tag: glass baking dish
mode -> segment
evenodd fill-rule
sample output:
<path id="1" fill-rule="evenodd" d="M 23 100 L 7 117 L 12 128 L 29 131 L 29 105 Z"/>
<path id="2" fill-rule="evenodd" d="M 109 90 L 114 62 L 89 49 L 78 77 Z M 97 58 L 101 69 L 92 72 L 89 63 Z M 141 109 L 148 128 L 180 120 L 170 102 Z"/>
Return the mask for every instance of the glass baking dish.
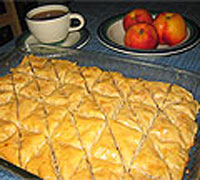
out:
<path id="1" fill-rule="evenodd" d="M 100 53 L 85 51 L 68 49 L 64 48 L 51 47 L 42 49 L 43 47 L 38 46 L 26 47 L 21 47 L 14 49 L 10 54 L 0 57 L 0 75 L 2 76 L 9 73 L 9 69 L 17 66 L 25 55 L 33 54 L 37 56 L 46 57 L 44 58 L 64 59 L 76 62 L 81 66 L 96 66 L 104 70 L 109 71 L 116 71 L 120 72 L 127 77 L 140 78 L 147 79 L 145 80 L 161 81 L 179 85 L 183 87 L 192 93 L 197 101 L 200 102 L 200 75 L 190 72 L 177 69 L 172 67 L 153 64 L 135 60 L 131 60 L 119 57 L 105 55 Z M 189 155 L 190 155 L 190 159 L 184 173 L 183 180 L 198 180 L 200 177 L 200 112 L 197 116 L 197 121 L 199 126 L 194 145 L 191 149 Z M 10 163 L 0 159 L 0 170 L 2 171 L 9 172 L 23 179 L 41 179 L 15 166 Z M 54 48 L 52 53 L 51 48 Z"/>

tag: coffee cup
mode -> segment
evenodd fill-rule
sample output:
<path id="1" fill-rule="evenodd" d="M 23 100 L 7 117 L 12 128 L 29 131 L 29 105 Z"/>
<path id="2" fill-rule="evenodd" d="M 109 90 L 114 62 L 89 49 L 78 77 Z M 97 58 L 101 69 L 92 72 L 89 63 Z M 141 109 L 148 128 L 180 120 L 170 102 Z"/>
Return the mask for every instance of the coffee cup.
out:
<path id="1" fill-rule="evenodd" d="M 27 24 L 30 31 L 36 39 L 42 43 L 50 44 L 54 43 L 58 43 L 63 41 L 67 38 L 69 33 L 71 32 L 80 30 L 84 26 L 85 22 L 84 17 L 81 15 L 77 13 L 72 13 L 67 6 L 56 4 L 54 5 L 44 5 L 33 9 L 28 12 L 25 19 Z M 76 19 L 79 21 L 79 25 L 72 27 L 71 24 L 72 19 Z"/>

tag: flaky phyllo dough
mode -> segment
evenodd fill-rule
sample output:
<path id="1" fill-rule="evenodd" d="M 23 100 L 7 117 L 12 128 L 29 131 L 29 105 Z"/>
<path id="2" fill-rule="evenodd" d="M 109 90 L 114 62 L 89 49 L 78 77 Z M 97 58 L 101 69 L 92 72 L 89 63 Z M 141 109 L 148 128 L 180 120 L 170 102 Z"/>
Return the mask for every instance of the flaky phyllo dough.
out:
<path id="1" fill-rule="evenodd" d="M 181 87 L 161 82 L 152 82 L 139 79 L 127 78 L 116 72 L 105 72 L 96 67 L 80 67 L 74 63 L 68 61 L 38 58 L 33 56 L 24 58 L 21 64 L 7 75 L 0 78 L 0 157 L 46 180 L 95 180 L 178 180 L 182 178 L 188 157 L 188 153 L 193 142 L 197 127 L 195 117 L 199 109 L 199 105 L 193 98 L 192 94 Z"/>

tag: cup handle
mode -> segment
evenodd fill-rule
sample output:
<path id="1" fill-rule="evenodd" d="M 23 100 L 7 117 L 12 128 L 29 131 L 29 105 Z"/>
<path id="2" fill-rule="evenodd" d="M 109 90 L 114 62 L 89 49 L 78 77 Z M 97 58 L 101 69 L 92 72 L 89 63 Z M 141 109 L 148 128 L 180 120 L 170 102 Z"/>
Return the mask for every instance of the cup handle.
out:
<path id="1" fill-rule="evenodd" d="M 78 19 L 80 23 L 79 25 L 75 27 L 71 27 L 69 28 L 69 32 L 81 30 L 80 29 L 84 26 L 85 22 L 85 21 L 82 15 L 76 13 L 72 13 L 71 15 L 70 13 L 70 20 L 73 19 Z"/>

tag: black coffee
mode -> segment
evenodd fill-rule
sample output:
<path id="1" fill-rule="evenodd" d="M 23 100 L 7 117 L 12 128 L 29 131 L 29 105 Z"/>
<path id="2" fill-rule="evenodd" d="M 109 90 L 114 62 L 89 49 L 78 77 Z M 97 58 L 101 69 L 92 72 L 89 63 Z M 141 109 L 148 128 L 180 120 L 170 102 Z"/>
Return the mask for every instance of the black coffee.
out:
<path id="1" fill-rule="evenodd" d="M 47 20 L 57 18 L 62 16 L 66 14 L 66 12 L 59 10 L 50 10 L 52 11 L 47 11 L 41 12 L 37 14 L 36 14 L 30 18 L 33 20 Z"/>

